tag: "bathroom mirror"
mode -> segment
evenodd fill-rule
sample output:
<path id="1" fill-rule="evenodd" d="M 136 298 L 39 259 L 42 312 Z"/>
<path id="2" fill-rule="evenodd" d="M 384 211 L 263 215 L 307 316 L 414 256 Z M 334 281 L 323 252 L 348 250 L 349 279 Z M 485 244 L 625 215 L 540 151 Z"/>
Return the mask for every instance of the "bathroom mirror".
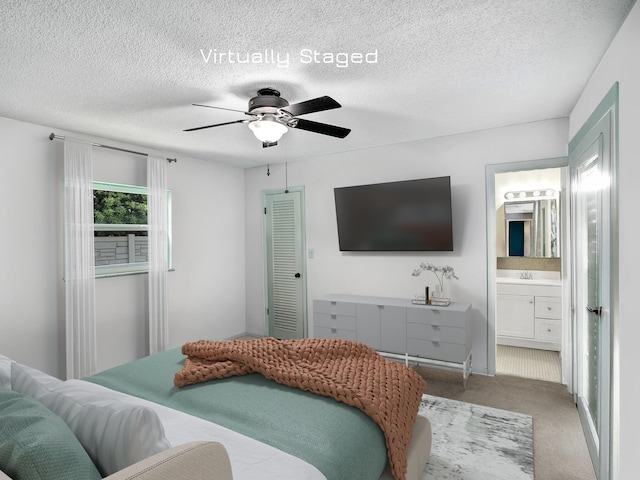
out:
<path id="1" fill-rule="evenodd" d="M 559 237 L 558 200 L 554 198 L 536 199 L 528 198 L 523 200 L 504 201 L 505 228 L 505 244 L 507 257 L 559 257 Z"/>

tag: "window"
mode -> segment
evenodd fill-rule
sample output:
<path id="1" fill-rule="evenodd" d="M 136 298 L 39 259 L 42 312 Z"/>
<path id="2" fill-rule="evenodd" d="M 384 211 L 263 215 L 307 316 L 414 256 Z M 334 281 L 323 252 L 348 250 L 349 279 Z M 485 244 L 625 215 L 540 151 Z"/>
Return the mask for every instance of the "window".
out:
<path id="1" fill-rule="evenodd" d="M 96 276 L 104 276 L 148 272 L 148 236 L 147 213 L 147 187 L 123 185 L 99 182 L 93 182 L 95 246 L 95 258 Z M 172 269 L 171 220 L 171 191 L 167 189 L 168 256 L 169 268 Z"/>

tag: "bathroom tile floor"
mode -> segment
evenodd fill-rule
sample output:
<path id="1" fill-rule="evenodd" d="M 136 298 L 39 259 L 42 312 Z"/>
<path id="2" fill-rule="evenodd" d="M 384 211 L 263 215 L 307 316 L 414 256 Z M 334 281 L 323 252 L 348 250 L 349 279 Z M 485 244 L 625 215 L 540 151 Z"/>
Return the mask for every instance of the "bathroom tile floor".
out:
<path id="1" fill-rule="evenodd" d="M 561 364 L 559 352 L 502 345 L 497 345 L 496 368 L 496 373 L 559 383 L 561 382 Z"/>

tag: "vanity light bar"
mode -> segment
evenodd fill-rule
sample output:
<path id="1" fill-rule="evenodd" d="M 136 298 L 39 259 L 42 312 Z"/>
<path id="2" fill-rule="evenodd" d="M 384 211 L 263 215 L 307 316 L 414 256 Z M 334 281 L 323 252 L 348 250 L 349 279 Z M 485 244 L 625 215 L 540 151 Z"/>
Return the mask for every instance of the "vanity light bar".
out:
<path id="1" fill-rule="evenodd" d="M 504 194 L 505 199 L 510 200 L 516 200 L 532 198 L 540 199 L 545 198 L 556 198 L 556 191 L 553 189 L 537 189 L 539 190 L 523 191 L 510 191 Z"/>

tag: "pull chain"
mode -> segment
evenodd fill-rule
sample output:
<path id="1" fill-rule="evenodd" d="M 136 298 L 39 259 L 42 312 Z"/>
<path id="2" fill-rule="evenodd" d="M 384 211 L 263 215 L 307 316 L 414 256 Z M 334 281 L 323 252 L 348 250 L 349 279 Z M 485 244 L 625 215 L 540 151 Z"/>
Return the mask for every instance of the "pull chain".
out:
<path id="1" fill-rule="evenodd" d="M 288 162 L 285 161 L 285 192 L 283 193 L 289 193 L 288 186 Z"/>

